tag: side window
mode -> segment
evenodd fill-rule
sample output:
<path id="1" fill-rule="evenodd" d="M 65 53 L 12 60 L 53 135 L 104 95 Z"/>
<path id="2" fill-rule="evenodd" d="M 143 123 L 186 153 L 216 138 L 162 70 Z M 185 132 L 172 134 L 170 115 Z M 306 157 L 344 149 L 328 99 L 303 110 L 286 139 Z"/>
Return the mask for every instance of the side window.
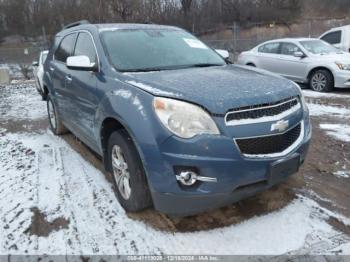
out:
<path id="1" fill-rule="evenodd" d="M 284 55 L 288 55 L 293 56 L 295 52 L 302 52 L 300 48 L 294 44 L 292 43 L 282 43 L 281 46 L 281 54 Z"/>
<path id="2" fill-rule="evenodd" d="M 88 56 L 92 64 L 97 62 L 97 57 L 95 47 L 92 40 L 91 36 L 87 33 L 80 33 L 77 41 L 74 53 L 75 56 L 82 56 L 80 55 Z"/>
<path id="3" fill-rule="evenodd" d="M 341 38 L 342 32 L 340 31 L 336 31 L 334 32 L 329 33 L 325 35 L 321 38 L 321 39 L 331 44 L 337 44 L 341 43 Z"/>
<path id="4" fill-rule="evenodd" d="M 280 43 L 269 43 L 259 47 L 258 52 L 263 53 L 276 54 L 280 53 L 279 52 Z"/>
<path id="5" fill-rule="evenodd" d="M 76 38 L 76 34 L 70 34 L 63 38 L 60 45 L 56 51 L 55 55 L 55 59 L 64 63 L 66 63 L 67 58 L 73 54 L 74 47 Z"/>

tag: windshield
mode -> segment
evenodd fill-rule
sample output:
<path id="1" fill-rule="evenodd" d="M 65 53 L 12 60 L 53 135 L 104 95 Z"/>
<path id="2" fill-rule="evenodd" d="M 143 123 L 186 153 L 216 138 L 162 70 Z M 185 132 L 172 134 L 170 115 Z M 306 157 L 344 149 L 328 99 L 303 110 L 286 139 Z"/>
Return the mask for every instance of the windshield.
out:
<path id="1" fill-rule="evenodd" d="M 314 54 L 325 54 L 342 52 L 331 45 L 323 41 L 319 40 L 309 40 L 307 41 L 301 41 L 300 44 L 308 51 Z"/>
<path id="2" fill-rule="evenodd" d="M 179 30 L 150 29 L 142 30 L 138 29 L 136 30 L 121 30 L 105 31 L 101 32 L 101 38 L 111 62 L 117 70 L 125 72 L 165 70 L 175 69 L 200 66 L 216 66 L 225 65 L 226 63 L 216 52 L 209 48 L 199 40 L 187 32 Z"/>

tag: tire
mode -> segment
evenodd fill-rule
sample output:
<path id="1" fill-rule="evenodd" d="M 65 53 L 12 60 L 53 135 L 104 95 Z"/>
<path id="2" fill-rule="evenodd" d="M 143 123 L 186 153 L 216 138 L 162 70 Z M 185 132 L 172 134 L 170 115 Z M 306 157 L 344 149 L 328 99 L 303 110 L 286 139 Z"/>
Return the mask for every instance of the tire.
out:
<path id="1" fill-rule="evenodd" d="M 113 132 L 110 137 L 108 143 L 107 158 L 108 168 L 112 175 L 115 189 L 115 192 L 121 206 L 128 212 L 138 212 L 143 210 L 152 206 L 152 200 L 148 185 L 146 176 L 141 159 L 131 138 L 123 128 L 121 130 Z M 112 163 L 112 158 L 114 159 L 114 166 Z M 119 180 L 119 186 L 117 185 Z"/>
<path id="2" fill-rule="evenodd" d="M 328 70 L 320 69 L 321 70 L 317 70 L 311 74 L 310 81 L 310 88 L 315 91 L 320 92 L 329 92 L 333 90 L 334 86 L 334 82 L 333 75 Z"/>
<path id="3" fill-rule="evenodd" d="M 255 64 L 251 63 L 248 63 L 247 66 L 256 67 Z"/>
<path id="4" fill-rule="evenodd" d="M 68 132 L 68 131 L 60 119 L 59 115 L 53 102 L 51 98 L 48 95 L 47 100 L 47 106 L 48 118 L 51 130 L 55 135 L 62 135 Z"/>

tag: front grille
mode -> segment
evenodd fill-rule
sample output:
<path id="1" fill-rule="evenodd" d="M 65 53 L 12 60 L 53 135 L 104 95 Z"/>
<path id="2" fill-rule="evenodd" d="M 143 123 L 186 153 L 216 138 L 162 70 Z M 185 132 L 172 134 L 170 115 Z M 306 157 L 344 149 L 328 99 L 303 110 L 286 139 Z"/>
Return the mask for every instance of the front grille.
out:
<path id="1" fill-rule="evenodd" d="M 273 103 L 261 105 L 258 105 L 250 107 L 239 108 L 227 113 L 226 118 L 226 122 L 228 123 L 236 121 L 240 121 L 249 119 L 250 120 L 256 120 L 265 117 L 270 117 L 277 116 L 295 107 L 300 106 L 299 99 L 296 97 L 290 98 Z"/>
<path id="2" fill-rule="evenodd" d="M 290 130 L 283 134 L 269 136 L 253 138 L 243 139 L 237 139 L 236 141 L 239 148 L 243 155 L 268 155 L 273 154 L 280 153 L 284 151 L 290 147 L 297 141 L 301 134 L 302 127 L 300 123 L 298 125 Z"/>

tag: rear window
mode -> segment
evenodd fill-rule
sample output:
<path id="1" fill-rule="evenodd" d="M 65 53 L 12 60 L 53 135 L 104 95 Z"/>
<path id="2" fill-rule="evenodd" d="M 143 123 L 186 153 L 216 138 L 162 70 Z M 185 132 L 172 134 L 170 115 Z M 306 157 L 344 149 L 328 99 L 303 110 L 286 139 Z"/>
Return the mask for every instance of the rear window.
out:
<path id="1" fill-rule="evenodd" d="M 263 53 L 278 54 L 279 52 L 280 43 L 270 43 L 263 45 L 259 47 L 258 52 Z"/>
<path id="2" fill-rule="evenodd" d="M 331 44 L 337 44 L 341 43 L 341 33 L 342 35 L 341 31 L 334 31 L 336 32 L 332 32 L 325 35 L 321 38 L 322 40 L 327 42 Z"/>

